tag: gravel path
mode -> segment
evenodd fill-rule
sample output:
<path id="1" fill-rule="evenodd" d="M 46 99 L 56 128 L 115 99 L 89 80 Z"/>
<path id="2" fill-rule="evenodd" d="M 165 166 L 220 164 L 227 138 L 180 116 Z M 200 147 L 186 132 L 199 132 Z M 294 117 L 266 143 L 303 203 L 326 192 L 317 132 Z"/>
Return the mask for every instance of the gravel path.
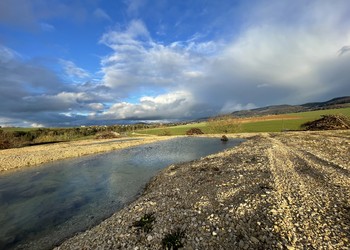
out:
<path id="1" fill-rule="evenodd" d="M 252 138 L 240 146 L 225 152 L 188 163 L 169 166 L 153 179 L 142 196 L 130 205 L 95 227 L 66 241 L 55 249 L 161 249 L 166 242 L 170 245 L 177 239 L 177 245 L 183 245 L 185 249 L 350 249 L 350 132 L 340 132 L 300 132 L 273 134 L 262 134 Z M 146 214 L 152 214 L 155 221 L 149 224 L 148 230 L 136 227 L 134 223 Z M 175 232 L 179 232 L 177 236 L 173 234 L 174 238 L 165 237 Z"/>

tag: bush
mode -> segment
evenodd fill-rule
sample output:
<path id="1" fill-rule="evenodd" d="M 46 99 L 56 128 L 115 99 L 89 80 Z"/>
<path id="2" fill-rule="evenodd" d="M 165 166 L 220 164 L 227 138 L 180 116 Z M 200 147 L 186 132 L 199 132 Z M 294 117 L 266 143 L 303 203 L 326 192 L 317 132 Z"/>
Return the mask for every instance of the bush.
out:
<path id="1" fill-rule="evenodd" d="M 3 131 L 1 129 L 0 136 L 0 149 L 5 149 L 19 147 L 23 146 L 29 143 L 27 141 L 25 137 L 26 136 L 19 135 L 18 133 Z"/>
<path id="2" fill-rule="evenodd" d="M 120 134 L 115 132 L 107 131 L 105 132 L 101 132 L 97 134 L 96 135 L 96 139 L 108 139 L 119 138 L 120 136 Z"/>
<path id="3" fill-rule="evenodd" d="M 196 128 L 191 128 L 190 130 L 186 131 L 186 135 L 194 135 L 205 134 L 200 130 L 202 129 Z"/>
<path id="4" fill-rule="evenodd" d="M 221 141 L 225 141 L 224 142 L 228 141 L 228 137 L 225 135 L 224 134 L 221 138 Z"/>

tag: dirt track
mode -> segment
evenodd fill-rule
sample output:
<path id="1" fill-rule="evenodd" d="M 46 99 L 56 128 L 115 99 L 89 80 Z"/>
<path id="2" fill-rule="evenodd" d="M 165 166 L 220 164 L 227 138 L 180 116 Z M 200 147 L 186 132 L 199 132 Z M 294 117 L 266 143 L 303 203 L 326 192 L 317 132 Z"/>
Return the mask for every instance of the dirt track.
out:
<path id="1" fill-rule="evenodd" d="M 350 237 L 350 132 L 296 132 L 294 133 L 262 134 L 251 139 L 234 149 L 193 162 L 170 166 L 153 179 L 143 196 L 99 225 L 64 242 L 58 249 L 75 249 L 79 248 L 92 249 L 99 247 L 106 249 L 158 249 L 162 247 L 162 238 L 178 228 L 185 231 L 185 236 L 182 240 L 185 249 L 349 249 Z M 147 213 L 153 213 L 156 219 L 151 232 L 147 233 L 138 230 L 131 225 Z"/>

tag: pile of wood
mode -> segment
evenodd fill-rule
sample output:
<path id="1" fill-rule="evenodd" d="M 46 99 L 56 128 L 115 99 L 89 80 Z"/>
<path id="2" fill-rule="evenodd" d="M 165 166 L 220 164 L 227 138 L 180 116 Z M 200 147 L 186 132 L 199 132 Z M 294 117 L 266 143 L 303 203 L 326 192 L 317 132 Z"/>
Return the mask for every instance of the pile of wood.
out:
<path id="1" fill-rule="evenodd" d="M 198 134 L 196 135 L 201 134 L 205 134 L 198 128 L 191 128 L 190 130 L 186 131 L 186 135 L 195 135 Z"/>
<path id="2" fill-rule="evenodd" d="M 302 126 L 305 130 L 337 130 L 350 129 L 350 121 L 349 117 L 342 115 L 323 115 L 322 118 L 311 122 L 304 123 Z"/>

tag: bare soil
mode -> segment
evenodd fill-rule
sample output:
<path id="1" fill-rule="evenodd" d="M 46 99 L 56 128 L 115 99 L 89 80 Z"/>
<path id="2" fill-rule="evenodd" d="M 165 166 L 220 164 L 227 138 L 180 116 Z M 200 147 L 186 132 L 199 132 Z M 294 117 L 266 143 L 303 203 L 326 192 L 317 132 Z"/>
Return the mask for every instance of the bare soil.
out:
<path id="1" fill-rule="evenodd" d="M 141 197 L 97 226 L 66 241 L 56 249 L 161 249 L 167 235 L 178 230 L 184 234 L 177 234 L 185 249 L 349 249 L 350 241 L 350 131 L 323 131 L 321 132 L 309 132 L 267 133 L 256 135 L 236 148 L 192 162 L 170 166 L 161 172 L 152 180 Z M 135 227 L 135 222 L 151 212 L 156 220 L 152 223 L 151 230 L 143 231 Z"/>

